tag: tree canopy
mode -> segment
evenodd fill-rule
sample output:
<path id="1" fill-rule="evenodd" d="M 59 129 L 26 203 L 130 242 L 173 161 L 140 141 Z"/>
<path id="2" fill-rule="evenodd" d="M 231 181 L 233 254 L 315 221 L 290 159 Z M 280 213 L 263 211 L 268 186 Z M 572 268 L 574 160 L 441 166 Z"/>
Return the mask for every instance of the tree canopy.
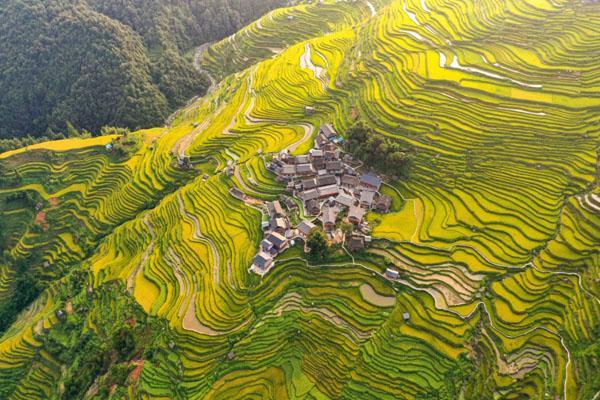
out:
<path id="1" fill-rule="evenodd" d="M 383 136 L 379 134 L 371 127 L 361 120 L 350 127 L 346 133 L 347 137 L 346 146 L 347 150 L 360 160 L 364 162 L 366 166 L 376 169 L 386 174 L 404 178 L 408 175 L 410 166 L 410 150 L 407 146 L 403 146 L 400 142 Z"/>
<path id="2" fill-rule="evenodd" d="M 8 0 L 0 4 L 0 84 L 0 138 L 23 136 L 51 136 L 51 132 L 66 132 L 68 122 L 77 130 L 99 131 L 105 125 L 126 127 L 132 129 L 160 125 L 173 110 L 195 95 L 204 93 L 208 85 L 208 79 L 197 71 L 186 54 L 200 44 L 222 38 L 274 7 L 281 4 L 283 0 L 204 0 L 193 2 L 178 0 L 167 2 L 156 0 L 126 0 L 117 2 L 106 0 Z"/>

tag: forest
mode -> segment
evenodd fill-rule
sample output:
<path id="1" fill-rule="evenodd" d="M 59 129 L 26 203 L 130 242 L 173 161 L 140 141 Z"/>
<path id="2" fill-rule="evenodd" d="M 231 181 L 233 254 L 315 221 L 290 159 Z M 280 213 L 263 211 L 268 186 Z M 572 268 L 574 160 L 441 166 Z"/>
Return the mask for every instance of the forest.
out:
<path id="1" fill-rule="evenodd" d="M 134 129 L 159 125 L 176 109 L 193 96 L 203 94 L 208 86 L 208 79 L 193 67 L 193 49 L 203 43 L 216 40 L 234 32 L 270 9 L 282 4 L 283 0 L 246 0 L 158 1 L 125 0 L 117 2 L 105 0 L 8 0 L 0 3 L 0 82 L 0 139 L 27 136 L 48 136 L 65 131 L 69 122 L 77 129 L 94 132 L 107 125 Z"/>

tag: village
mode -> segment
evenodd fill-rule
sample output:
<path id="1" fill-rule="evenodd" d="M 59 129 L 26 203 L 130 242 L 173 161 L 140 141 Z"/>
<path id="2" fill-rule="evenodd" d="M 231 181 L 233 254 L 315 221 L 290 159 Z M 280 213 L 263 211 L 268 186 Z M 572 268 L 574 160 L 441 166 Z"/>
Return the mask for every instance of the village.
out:
<path id="1" fill-rule="evenodd" d="M 343 153 L 338 145 L 344 142 L 330 123 L 321 126 L 312 149 L 305 155 L 290 155 L 286 150 L 279 153 L 267 164 L 267 168 L 277 175 L 277 180 L 286 184 L 286 189 L 289 195 L 282 195 L 279 200 L 266 203 L 264 212 L 265 216 L 262 226 L 264 238 L 249 270 L 263 276 L 274 266 L 276 256 L 295 244 L 299 239 L 305 242 L 313 230 L 321 228 L 326 234 L 331 245 L 339 244 L 351 252 L 361 251 L 371 242 L 370 227 L 364 216 L 370 211 L 385 213 L 389 212 L 392 201 L 391 197 L 380 193 L 382 179 L 373 172 L 359 173 L 361 163 L 354 161 L 351 155 Z M 395 272 L 390 270 L 385 272 L 389 279 L 396 279 Z"/>

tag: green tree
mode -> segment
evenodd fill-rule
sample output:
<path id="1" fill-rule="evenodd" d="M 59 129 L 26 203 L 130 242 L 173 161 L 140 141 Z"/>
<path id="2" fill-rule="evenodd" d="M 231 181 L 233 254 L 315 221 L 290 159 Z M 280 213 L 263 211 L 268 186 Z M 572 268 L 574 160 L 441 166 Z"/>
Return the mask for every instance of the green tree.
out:
<path id="1" fill-rule="evenodd" d="M 329 248 L 327 237 L 323 230 L 319 228 L 315 229 L 308 235 L 306 244 L 309 249 L 312 256 L 317 259 L 322 259 L 326 254 Z"/>
<path id="2" fill-rule="evenodd" d="M 77 130 L 70 121 L 67 121 L 66 123 L 66 127 L 67 137 L 72 138 L 78 137 L 79 136 L 79 132 Z"/>
<path id="3" fill-rule="evenodd" d="M 347 236 L 348 236 L 352 233 L 354 228 L 353 224 L 347 222 L 343 222 L 340 227 L 343 233 Z"/>

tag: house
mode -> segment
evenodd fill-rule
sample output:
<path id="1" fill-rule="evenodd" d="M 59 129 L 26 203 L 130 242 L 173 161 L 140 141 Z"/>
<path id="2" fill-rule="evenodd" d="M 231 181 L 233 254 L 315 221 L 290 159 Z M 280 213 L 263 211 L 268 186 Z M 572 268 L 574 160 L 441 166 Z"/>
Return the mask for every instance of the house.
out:
<path id="1" fill-rule="evenodd" d="M 273 258 L 271 254 L 261 251 L 254 257 L 253 261 L 253 265 L 257 267 L 258 269 L 262 270 L 266 270 L 270 268 L 273 264 Z"/>
<path id="2" fill-rule="evenodd" d="M 315 112 L 315 108 L 311 106 L 306 106 L 304 107 L 305 115 L 309 116 L 314 114 Z"/>
<path id="3" fill-rule="evenodd" d="M 372 207 L 374 199 L 375 192 L 369 191 L 362 191 L 360 197 L 360 206 L 366 209 L 370 209 Z"/>
<path id="4" fill-rule="evenodd" d="M 325 161 L 335 161 L 339 160 L 339 153 L 336 148 L 332 150 L 325 150 L 323 154 L 324 154 L 324 157 Z"/>
<path id="5" fill-rule="evenodd" d="M 394 280 L 399 278 L 399 271 L 393 268 L 387 268 L 385 272 L 385 276 L 386 278 Z"/>
<path id="6" fill-rule="evenodd" d="M 263 231 L 269 229 L 270 227 L 270 222 L 265 220 L 261 222 L 261 227 Z"/>
<path id="7" fill-rule="evenodd" d="M 300 235 L 305 238 L 309 235 L 312 230 L 316 228 L 315 224 L 307 220 L 303 220 L 298 226 L 298 230 Z"/>
<path id="8" fill-rule="evenodd" d="M 360 187 L 365 190 L 369 190 L 377 192 L 379 189 L 381 185 L 382 181 L 380 177 L 375 174 L 371 173 L 367 173 L 363 175 L 362 175 L 360 179 Z"/>
<path id="9" fill-rule="evenodd" d="M 316 184 L 320 187 L 324 186 L 337 185 L 337 180 L 335 176 L 333 175 L 326 175 L 322 176 L 318 176 L 316 180 Z"/>
<path id="10" fill-rule="evenodd" d="M 285 214 L 281 205 L 279 201 L 272 201 L 274 202 L 269 202 L 266 204 L 268 212 L 270 216 L 276 218 L 285 216 Z"/>
<path id="11" fill-rule="evenodd" d="M 325 171 L 326 166 L 326 162 L 323 158 L 320 158 L 313 160 L 312 164 L 315 170 L 319 171 L 324 169 L 326 174 L 326 169 Z"/>
<path id="12" fill-rule="evenodd" d="M 305 212 L 310 215 L 315 215 L 319 213 L 320 211 L 320 207 L 319 203 L 316 199 L 312 199 L 306 202 L 305 203 Z"/>
<path id="13" fill-rule="evenodd" d="M 320 126 L 319 134 L 321 134 L 327 138 L 328 139 L 330 139 L 338 135 L 337 133 L 331 124 L 325 124 Z"/>
<path id="14" fill-rule="evenodd" d="M 323 135 L 321 135 L 319 134 L 315 139 L 315 147 L 318 149 L 320 149 L 328 143 L 328 142 L 327 138 Z"/>
<path id="15" fill-rule="evenodd" d="M 348 241 L 348 249 L 353 252 L 360 251 L 360 250 L 364 249 L 365 245 L 364 236 L 355 234 L 353 234 Z"/>
<path id="16" fill-rule="evenodd" d="M 293 201 L 293 199 L 287 196 L 282 196 L 282 200 L 285 206 L 289 211 L 293 210 L 297 208 L 297 204 Z"/>
<path id="17" fill-rule="evenodd" d="M 322 199 L 326 199 L 330 197 L 334 197 L 338 195 L 339 193 L 339 189 L 337 185 L 332 185 L 328 186 L 320 187 L 317 190 L 319 198 Z"/>
<path id="18" fill-rule="evenodd" d="M 312 165 L 313 164 L 304 163 L 306 164 L 299 164 L 295 166 L 295 172 L 297 176 L 306 176 L 315 175 L 316 171 Z"/>
<path id="19" fill-rule="evenodd" d="M 342 176 L 341 181 L 341 186 L 351 190 L 355 189 L 358 185 L 359 181 L 358 177 L 351 175 L 346 174 Z"/>
<path id="20" fill-rule="evenodd" d="M 364 217 L 366 211 L 362 208 L 357 206 L 351 206 L 349 211 L 348 218 L 349 221 L 354 224 L 360 224 L 362 221 Z"/>
<path id="21" fill-rule="evenodd" d="M 271 225 L 271 229 L 274 231 L 279 233 L 283 235 L 287 229 L 289 227 L 285 218 L 274 218 L 272 221 Z"/>
<path id="22" fill-rule="evenodd" d="M 330 161 L 326 162 L 326 170 L 330 173 L 337 174 L 341 174 L 343 169 L 343 164 L 341 161 L 337 160 L 335 161 Z"/>
<path id="23" fill-rule="evenodd" d="M 274 233 L 269 234 L 266 239 L 267 240 L 273 244 L 273 248 L 278 251 L 280 252 L 286 249 L 288 245 L 288 240 L 282 235 L 276 232 L 272 232 Z"/>
<path id="24" fill-rule="evenodd" d="M 392 201 L 391 197 L 386 195 L 381 195 L 376 202 L 375 206 L 375 210 L 380 213 L 388 213 L 390 209 Z"/>
<path id="25" fill-rule="evenodd" d="M 309 155 L 299 155 L 295 157 L 296 163 L 297 164 L 305 164 L 310 163 L 311 159 Z"/>
<path id="26" fill-rule="evenodd" d="M 246 196 L 242 191 L 235 187 L 233 188 L 231 188 L 229 192 L 232 196 L 238 199 L 238 200 L 245 201 L 246 197 Z"/>
<path id="27" fill-rule="evenodd" d="M 270 171 L 278 175 L 280 174 L 281 170 L 281 166 L 279 163 L 275 162 L 271 162 L 266 164 L 266 168 Z"/>
<path id="28" fill-rule="evenodd" d="M 301 192 L 299 195 L 300 198 L 305 202 L 319 198 L 319 194 L 316 189 L 311 189 Z"/>
<path id="29" fill-rule="evenodd" d="M 354 197 L 346 193 L 340 193 L 336 199 L 336 203 L 342 206 L 349 208 L 355 205 L 356 201 Z"/>
<path id="30" fill-rule="evenodd" d="M 330 141 L 326 141 L 328 142 L 324 144 L 321 146 L 321 149 L 325 152 L 330 151 L 336 153 L 339 157 L 339 151 L 337 148 L 336 144 Z"/>
<path id="31" fill-rule="evenodd" d="M 261 250 L 265 252 L 271 252 L 273 249 L 273 243 L 266 239 L 263 239 L 260 246 Z"/>
<path id="32" fill-rule="evenodd" d="M 288 179 L 294 177 L 296 174 L 296 166 L 292 164 L 285 164 L 281 169 L 281 171 L 280 176 L 281 176 Z"/>
<path id="33" fill-rule="evenodd" d="M 317 184 L 314 178 L 309 178 L 311 179 L 305 179 L 301 181 L 301 186 L 303 190 L 307 190 L 314 189 L 317 187 Z"/>
<path id="34" fill-rule="evenodd" d="M 410 314 L 409 312 L 405 312 L 404 314 L 403 312 L 403 319 L 404 321 L 408 321 L 410 318 Z"/>
<path id="35" fill-rule="evenodd" d="M 315 149 L 311 149 L 309 153 L 313 162 L 316 160 L 321 159 L 324 157 L 324 153 L 323 150 Z"/>
<path id="36" fill-rule="evenodd" d="M 321 222 L 322 220 L 324 230 L 327 231 L 333 231 L 335 228 L 337 215 L 338 213 L 338 209 L 334 207 L 331 207 L 327 206 L 323 208 L 323 213 L 321 217 Z"/>

